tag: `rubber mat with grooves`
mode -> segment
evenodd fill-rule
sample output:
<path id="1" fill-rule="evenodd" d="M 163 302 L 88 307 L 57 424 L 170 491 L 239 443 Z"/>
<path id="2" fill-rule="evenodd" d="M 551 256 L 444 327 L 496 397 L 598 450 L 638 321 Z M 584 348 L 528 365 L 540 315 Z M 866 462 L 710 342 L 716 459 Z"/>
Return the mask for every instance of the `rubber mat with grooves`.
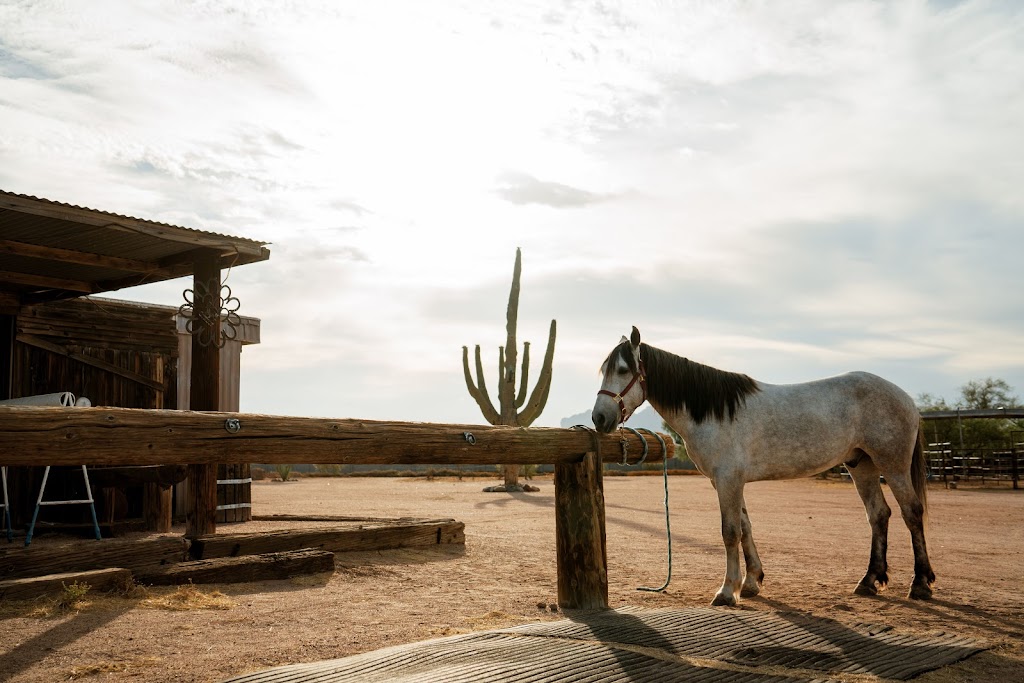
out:
<path id="1" fill-rule="evenodd" d="M 808 683 L 809 679 L 783 676 L 768 676 L 751 671 L 739 671 L 697 666 L 603 644 L 505 633 L 484 632 L 389 648 L 336 660 L 282 667 L 230 679 L 230 683 L 293 683 L 315 681 L 319 683 L 507 683 L 667 683 L 681 681 L 700 683 Z"/>
<path id="2" fill-rule="evenodd" d="M 712 659 L 750 666 L 781 666 L 789 668 L 872 675 L 884 678 L 906 680 L 922 673 L 963 659 L 984 649 L 973 641 L 951 634 L 941 634 L 925 636 L 898 634 L 887 627 L 867 624 L 851 626 L 827 619 L 792 613 L 706 608 L 650 610 L 624 608 L 620 610 L 590 613 L 572 620 L 532 624 L 505 630 L 511 632 L 552 637 L 648 646 L 676 655 Z"/>
<path id="3" fill-rule="evenodd" d="M 657 609 L 626 608 L 573 614 L 569 619 L 456 636 L 394 647 L 335 660 L 280 667 L 233 678 L 227 683 L 341 683 L 358 681 L 368 683 L 584 683 L 667 683 L 671 681 L 694 681 L 698 683 L 805 683 L 824 680 L 809 671 L 869 675 L 886 679 L 904 680 L 969 656 L 984 649 L 976 643 L 953 635 L 901 635 L 884 626 L 844 625 L 836 621 L 797 614 L 713 608 Z M 685 658 L 716 661 L 722 664 L 695 664 Z"/>

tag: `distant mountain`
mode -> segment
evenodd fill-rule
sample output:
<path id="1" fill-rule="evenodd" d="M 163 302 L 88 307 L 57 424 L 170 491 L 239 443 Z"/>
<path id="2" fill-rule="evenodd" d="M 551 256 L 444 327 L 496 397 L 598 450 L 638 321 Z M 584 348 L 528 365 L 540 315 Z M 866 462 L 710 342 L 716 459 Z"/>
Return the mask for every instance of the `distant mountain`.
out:
<path id="1" fill-rule="evenodd" d="M 664 432 L 663 421 L 660 415 L 648 404 L 635 413 L 625 424 L 630 427 L 637 428 L 645 428 L 660 432 Z M 561 419 L 560 424 L 561 428 L 568 428 L 580 424 L 590 427 L 593 426 L 590 410 Z"/>

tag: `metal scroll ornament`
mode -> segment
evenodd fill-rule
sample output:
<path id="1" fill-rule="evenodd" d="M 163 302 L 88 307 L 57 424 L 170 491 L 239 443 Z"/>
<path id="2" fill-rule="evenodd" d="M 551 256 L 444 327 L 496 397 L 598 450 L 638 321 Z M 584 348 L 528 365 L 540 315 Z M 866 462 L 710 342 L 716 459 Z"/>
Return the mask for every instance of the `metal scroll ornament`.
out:
<path id="1" fill-rule="evenodd" d="M 209 346 L 213 344 L 221 349 L 227 341 L 236 340 L 241 320 L 237 312 L 240 307 L 240 300 L 233 296 L 229 285 L 222 285 L 216 295 L 203 283 L 198 281 L 194 289 L 186 289 L 183 293 L 184 303 L 179 308 L 179 313 L 186 318 L 186 331 L 195 337 L 201 346 Z M 219 334 L 214 335 L 213 330 L 219 330 Z M 215 311 L 211 316 L 207 311 Z"/>

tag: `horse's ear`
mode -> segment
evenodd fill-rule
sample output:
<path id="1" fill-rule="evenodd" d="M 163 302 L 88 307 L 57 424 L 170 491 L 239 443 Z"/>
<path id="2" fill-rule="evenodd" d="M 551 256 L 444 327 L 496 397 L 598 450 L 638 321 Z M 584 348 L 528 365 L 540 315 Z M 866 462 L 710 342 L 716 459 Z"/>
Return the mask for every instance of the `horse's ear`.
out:
<path id="1" fill-rule="evenodd" d="M 624 336 L 622 336 L 619 343 L 620 344 L 628 342 L 628 339 Z"/>
<path id="2" fill-rule="evenodd" d="M 631 336 L 630 342 L 633 347 L 638 347 L 640 343 L 640 334 L 636 326 L 633 326 Z"/>

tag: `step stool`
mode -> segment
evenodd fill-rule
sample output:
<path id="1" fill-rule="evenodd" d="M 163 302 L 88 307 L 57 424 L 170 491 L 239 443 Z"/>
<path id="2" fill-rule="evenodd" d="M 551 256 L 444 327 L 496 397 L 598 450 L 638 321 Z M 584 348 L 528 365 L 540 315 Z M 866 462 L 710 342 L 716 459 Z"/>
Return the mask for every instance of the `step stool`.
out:
<path id="1" fill-rule="evenodd" d="M 37 502 L 32 519 L 26 534 L 25 545 L 28 546 L 32 538 L 40 507 L 44 505 L 89 504 L 95 533 L 96 540 L 101 540 L 101 534 L 95 509 L 94 501 L 88 476 L 86 467 L 83 463 L 81 467 L 85 485 L 87 499 L 81 500 L 51 501 L 43 501 L 43 497 L 50 469 L 50 466 L 46 466 Z"/>

